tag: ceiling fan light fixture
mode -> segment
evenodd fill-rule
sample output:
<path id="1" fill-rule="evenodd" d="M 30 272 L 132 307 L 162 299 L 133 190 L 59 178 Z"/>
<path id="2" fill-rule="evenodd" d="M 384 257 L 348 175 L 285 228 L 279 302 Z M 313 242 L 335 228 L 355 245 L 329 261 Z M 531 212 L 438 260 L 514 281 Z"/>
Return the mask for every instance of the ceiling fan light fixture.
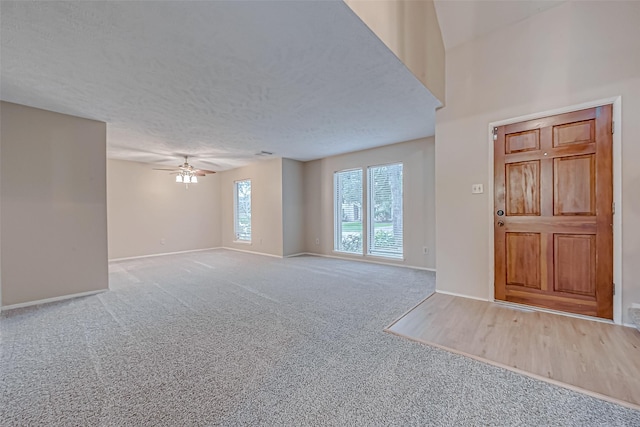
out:
<path id="1" fill-rule="evenodd" d="M 176 174 L 175 183 L 182 183 L 186 184 L 187 189 L 189 184 L 194 184 L 198 183 L 198 175 L 202 176 L 206 176 L 206 174 L 212 174 L 217 173 L 214 171 L 197 169 L 191 165 L 188 164 L 188 157 L 185 157 L 185 162 L 176 169 L 154 168 L 154 170 L 165 170 L 171 171 L 172 174 Z"/>
<path id="2" fill-rule="evenodd" d="M 177 175 L 176 178 L 176 182 L 179 183 L 190 184 L 194 184 L 198 183 L 198 180 L 194 172 L 190 171 L 183 171 Z"/>

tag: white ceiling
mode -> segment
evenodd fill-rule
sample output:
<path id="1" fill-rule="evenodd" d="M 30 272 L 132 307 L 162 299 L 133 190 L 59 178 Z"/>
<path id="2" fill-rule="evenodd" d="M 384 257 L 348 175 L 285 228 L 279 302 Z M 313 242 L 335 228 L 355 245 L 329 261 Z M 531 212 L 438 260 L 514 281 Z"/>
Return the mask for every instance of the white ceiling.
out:
<path id="1" fill-rule="evenodd" d="M 443 38 L 445 49 L 450 49 L 501 28 L 523 20 L 530 16 L 559 5 L 565 1 L 546 0 L 434 0 L 435 7 Z"/>
<path id="2" fill-rule="evenodd" d="M 1 2 L 1 94 L 3 100 L 108 122 L 108 157 L 178 165 L 181 153 L 194 156 L 193 165 L 221 171 L 255 161 L 255 153 L 266 150 L 277 156 L 306 160 L 434 135 L 435 109 L 440 103 L 368 29 L 342 1 L 324 1 L 106 2 Z"/>

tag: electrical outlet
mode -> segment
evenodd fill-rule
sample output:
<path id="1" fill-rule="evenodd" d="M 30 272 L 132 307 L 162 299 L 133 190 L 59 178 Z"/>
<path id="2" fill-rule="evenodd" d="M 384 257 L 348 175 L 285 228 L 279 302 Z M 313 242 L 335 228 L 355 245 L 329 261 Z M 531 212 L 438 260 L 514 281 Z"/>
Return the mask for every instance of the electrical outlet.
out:
<path id="1" fill-rule="evenodd" d="M 160 240 L 160 244 L 163 245 L 165 245 L 166 241 L 165 238 L 161 238 Z"/>
<path id="2" fill-rule="evenodd" d="M 429 248 L 425 246 L 423 248 L 423 253 L 424 255 L 428 255 L 429 251 Z"/>
<path id="3" fill-rule="evenodd" d="M 320 242 L 319 238 L 316 238 L 315 240 L 315 244 L 318 245 L 320 244 Z"/>
<path id="4" fill-rule="evenodd" d="M 472 194 L 479 194 L 483 193 L 483 184 L 473 184 L 472 187 Z"/>

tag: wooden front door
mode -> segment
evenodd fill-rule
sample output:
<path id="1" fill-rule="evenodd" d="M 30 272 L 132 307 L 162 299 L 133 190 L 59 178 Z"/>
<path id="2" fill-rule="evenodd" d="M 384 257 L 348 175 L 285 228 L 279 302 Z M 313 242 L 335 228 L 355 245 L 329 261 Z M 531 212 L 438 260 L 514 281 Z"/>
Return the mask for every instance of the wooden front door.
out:
<path id="1" fill-rule="evenodd" d="M 495 299 L 610 319 L 613 317 L 613 225 L 612 138 L 612 106 L 599 107 L 494 128 L 495 189 L 494 216 L 495 250 Z"/>

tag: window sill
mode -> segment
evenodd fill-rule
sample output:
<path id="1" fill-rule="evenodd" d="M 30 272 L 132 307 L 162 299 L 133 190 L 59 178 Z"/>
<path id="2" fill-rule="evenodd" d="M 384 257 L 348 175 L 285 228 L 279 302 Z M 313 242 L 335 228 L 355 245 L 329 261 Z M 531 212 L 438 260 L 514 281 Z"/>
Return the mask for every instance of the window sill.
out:
<path id="1" fill-rule="evenodd" d="M 378 258 L 386 260 L 392 260 L 400 262 L 404 262 L 405 260 L 404 256 L 402 255 L 393 255 L 373 254 L 367 254 L 366 257 L 371 258 Z"/>
<path id="2" fill-rule="evenodd" d="M 335 254 L 344 255 L 355 257 L 364 258 L 371 258 L 384 260 L 391 261 L 404 262 L 405 260 L 404 256 L 385 255 L 381 254 L 368 254 L 356 253 L 344 251 L 336 250 L 335 249 L 331 251 Z"/>
<path id="3" fill-rule="evenodd" d="M 235 240 L 231 242 L 235 244 L 240 244 L 251 245 L 252 243 L 251 241 L 243 240 Z"/>
<path id="4" fill-rule="evenodd" d="M 362 257 L 365 256 L 361 253 L 356 253 L 345 251 L 335 250 L 335 248 L 332 252 L 336 254 L 353 256 L 354 257 Z"/>

